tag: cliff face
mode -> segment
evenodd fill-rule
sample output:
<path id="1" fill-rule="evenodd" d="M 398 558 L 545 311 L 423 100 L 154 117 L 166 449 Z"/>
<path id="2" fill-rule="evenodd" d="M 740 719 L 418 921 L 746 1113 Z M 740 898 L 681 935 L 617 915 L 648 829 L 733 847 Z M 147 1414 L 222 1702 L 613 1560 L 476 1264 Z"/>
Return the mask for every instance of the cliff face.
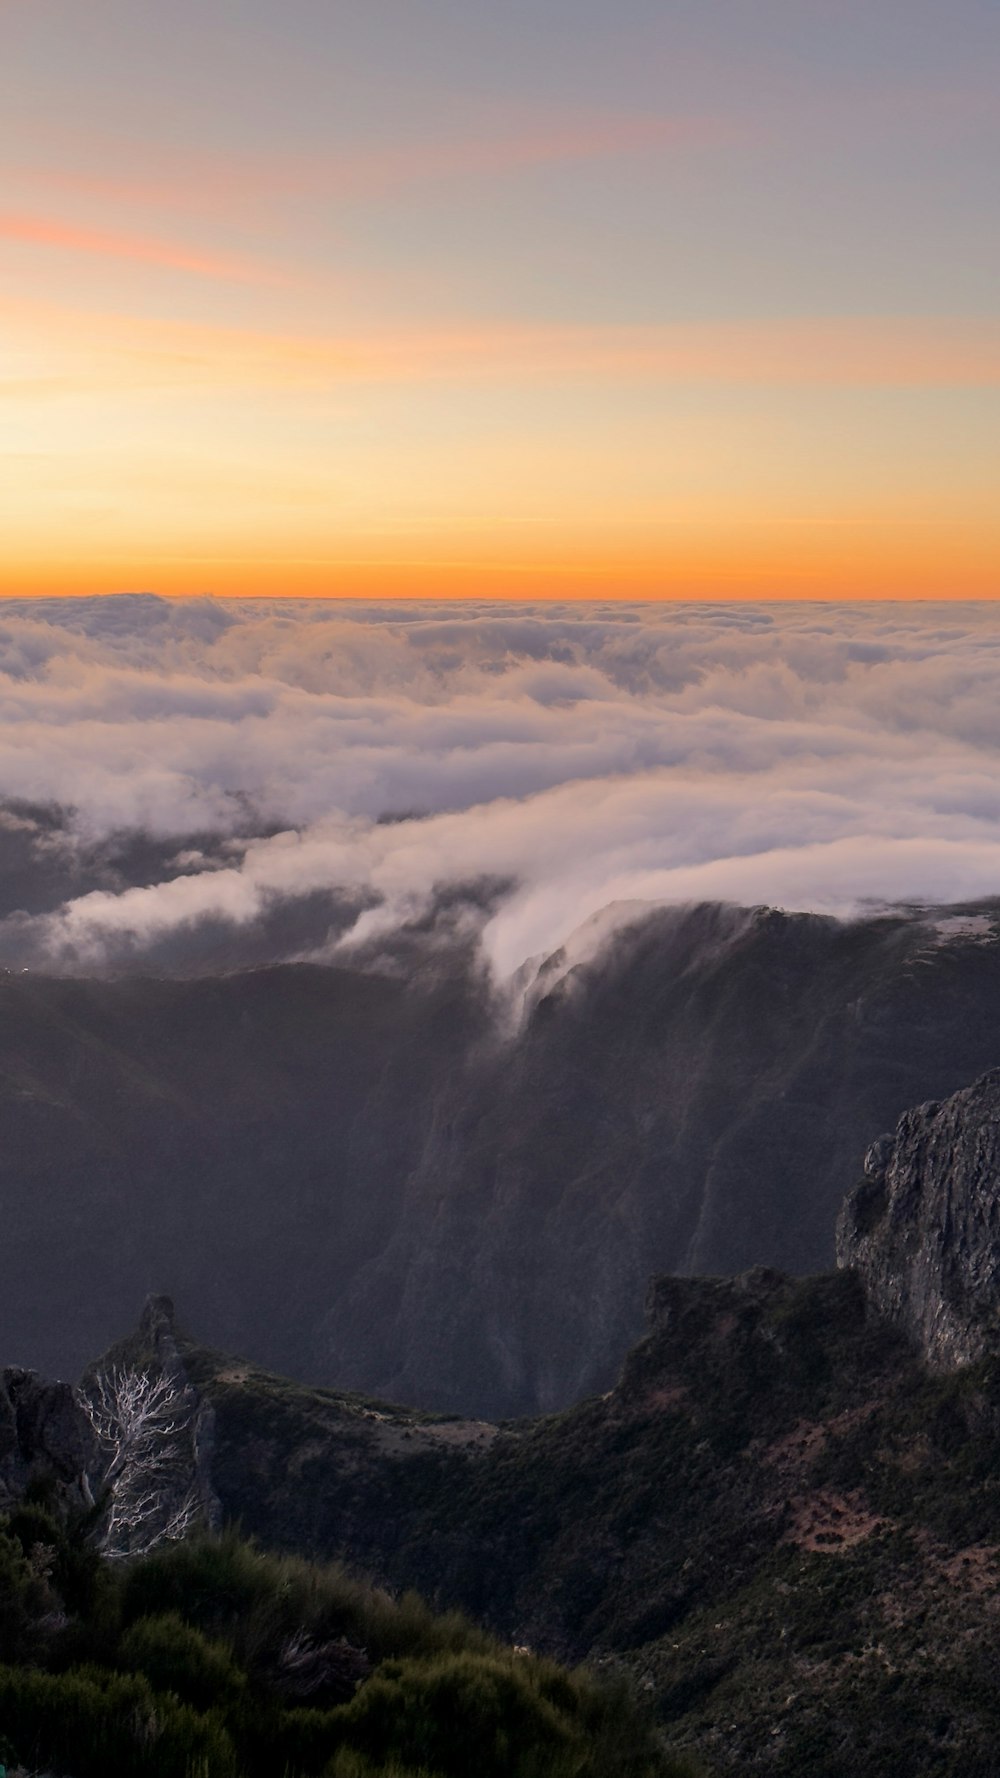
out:
<path id="1" fill-rule="evenodd" d="M 582 964 L 556 959 L 538 972 L 526 1021 L 515 1034 L 502 1030 L 475 968 L 454 948 L 409 954 L 392 977 L 353 967 L 288 967 L 191 980 L 89 980 L 0 975 L 0 1199 L 5 1207 L 0 1353 L 49 1375 L 73 1376 L 131 1321 L 137 1299 L 164 1289 L 208 1341 L 284 1374 L 444 1410 L 496 1417 L 553 1409 L 610 1386 L 641 1325 L 639 1306 L 651 1274 L 732 1274 L 760 1264 L 803 1275 L 832 1265 L 834 1219 L 867 1145 L 911 1104 L 949 1094 L 1000 1062 L 1000 909 L 969 920 L 902 915 L 848 924 L 812 916 L 705 907 L 660 910 Z"/>
<path id="2" fill-rule="evenodd" d="M 987 920 L 970 935 L 958 920 L 891 918 L 847 924 L 812 916 L 705 907 L 661 911 L 543 993 L 516 1042 L 499 1051 L 482 1050 L 435 1096 L 420 1148 L 378 1248 L 331 1292 L 309 1378 L 434 1407 L 494 1416 L 552 1410 L 612 1384 L 628 1346 L 642 1332 L 638 1308 L 651 1274 L 737 1274 L 757 1264 L 804 1275 L 833 1265 L 836 1215 L 868 1145 L 910 1105 L 953 1092 L 1000 1062 L 1000 935 Z M 252 1356 L 271 1364 L 256 1335 Z"/>
<path id="3" fill-rule="evenodd" d="M 838 1263 L 859 1272 L 872 1307 L 913 1339 L 926 1362 L 939 1369 L 950 1369 L 1000 1351 L 1000 1070 L 994 1070 L 942 1103 L 930 1102 L 905 1113 L 893 1134 L 879 1138 L 865 1156 L 865 1177 L 847 1197 L 838 1223 Z"/>

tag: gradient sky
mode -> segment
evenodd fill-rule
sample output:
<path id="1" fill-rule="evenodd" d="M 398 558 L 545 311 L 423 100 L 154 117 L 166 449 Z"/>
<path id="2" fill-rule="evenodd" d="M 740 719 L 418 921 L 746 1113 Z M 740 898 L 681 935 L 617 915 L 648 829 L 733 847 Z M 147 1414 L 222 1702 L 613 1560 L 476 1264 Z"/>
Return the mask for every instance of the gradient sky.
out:
<path id="1" fill-rule="evenodd" d="M 163 593 L 662 597 L 1000 597 L 1000 204 L 1000 9 L 988 0 L 308 0 L 0 0 L 0 593 L 78 593 L 143 588 Z"/>

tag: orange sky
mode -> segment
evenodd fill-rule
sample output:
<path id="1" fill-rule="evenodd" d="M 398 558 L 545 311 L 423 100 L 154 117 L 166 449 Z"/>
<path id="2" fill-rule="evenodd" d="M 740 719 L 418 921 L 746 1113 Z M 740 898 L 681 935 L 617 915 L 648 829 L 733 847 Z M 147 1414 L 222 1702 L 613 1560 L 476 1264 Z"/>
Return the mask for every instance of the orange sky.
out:
<path id="1" fill-rule="evenodd" d="M 462 11 L 431 0 L 419 35 L 403 0 L 377 0 L 366 24 L 349 8 L 291 0 L 292 29 L 276 39 L 270 0 L 252 0 L 223 28 L 186 0 L 166 20 L 119 0 L 95 0 L 83 34 L 69 0 L 47 0 L 0 16 L 0 52 L 15 72 L 16 102 L 0 128 L 5 180 L 0 209 L 0 594 L 85 593 L 140 588 L 166 593 L 544 597 L 1000 597 L 1000 323 L 992 313 L 999 232 L 985 228 L 983 159 L 998 131 L 982 87 L 993 39 L 917 37 L 887 65 L 877 23 L 848 3 L 842 23 L 791 27 L 786 0 L 765 0 L 746 40 L 727 0 L 707 0 L 696 21 L 655 29 L 647 6 L 627 0 L 614 31 L 589 3 L 579 10 L 575 57 L 557 27 L 514 0 L 503 21 L 477 0 Z M 387 22 L 399 59 L 385 58 Z"/>

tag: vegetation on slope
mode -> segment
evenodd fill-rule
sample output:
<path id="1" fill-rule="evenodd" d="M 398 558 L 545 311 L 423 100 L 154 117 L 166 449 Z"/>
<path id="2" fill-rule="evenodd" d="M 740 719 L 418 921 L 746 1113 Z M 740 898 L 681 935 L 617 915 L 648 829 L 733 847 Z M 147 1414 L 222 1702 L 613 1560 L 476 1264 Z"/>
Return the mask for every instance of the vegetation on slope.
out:
<path id="1" fill-rule="evenodd" d="M 187 1347 L 184 1361 L 216 1409 L 213 1479 L 225 1510 L 270 1545 L 345 1553 L 395 1586 L 415 1586 L 438 1606 L 458 1605 L 504 1636 L 561 1657 L 626 1667 L 655 1704 L 672 1744 L 689 1748 L 721 1774 L 767 1773 L 776 1778 L 996 1777 L 1000 1697 L 991 1675 L 1000 1638 L 1000 1365 L 988 1362 L 947 1378 L 926 1373 L 897 1334 L 869 1315 L 860 1283 L 850 1274 L 796 1281 L 763 1272 L 735 1280 L 663 1279 L 653 1298 L 653 1330 L 630 1357 L 618 1389 L 557 1416 L 490 1429 L 468 1422 L 429 1421 L 352 1397 L 290 1385 Z"/>
<path id="2" fill-rule="evenodd" d="M 231 1534 L 173 1545 L 131 1563 L 108 1563 L 87 1545 L 85 1531 L 31 1501 L 0 1521 L 0 1758 L 87 1778 L 293 1778 L 325 1773 L 330 1778 L 469 1778 L 598 1778 L 678 1778 L 680 1767 L 663 1756 L 654 1730 L 622 1687 L 504 1646 L 454 1613 L 436 1616 L 413 1594 L 396 1601 L 332 1568 L 263 1554 Z"/>

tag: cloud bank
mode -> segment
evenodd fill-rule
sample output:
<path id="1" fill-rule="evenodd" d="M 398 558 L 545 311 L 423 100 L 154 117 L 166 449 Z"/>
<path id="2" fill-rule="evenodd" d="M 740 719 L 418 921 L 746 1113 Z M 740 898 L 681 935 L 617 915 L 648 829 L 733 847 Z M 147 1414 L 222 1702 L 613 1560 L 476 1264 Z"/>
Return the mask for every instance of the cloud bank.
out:
<path id="1" fill-rule="evenodd" d="M 720 899 L 849 914 L 875 902 L 959 902 L 1000 893 L 1000 606 L 411 605 L 174 601 L 140 595 L 94 600 L 5 602 L 0 607 L 0 782 L 12 844 L 26 807 L 68 810 L 57 843 L 89 857 L 131 833 L 153 850 L 138 877 L 118 872 L 42 911 L 13 912 L 0 926 L 0 957 L 51 967 L 95 970 L 215 931 L 268 933 L 268 955 L 334 954 L 377 944 L 444 905 L 463 910 L 497 979 L 508 979 L 527 958 L 548 953 L 609 904 Z M 317 916 L 305 922 L 284 916 L 307 902 Z"/>

